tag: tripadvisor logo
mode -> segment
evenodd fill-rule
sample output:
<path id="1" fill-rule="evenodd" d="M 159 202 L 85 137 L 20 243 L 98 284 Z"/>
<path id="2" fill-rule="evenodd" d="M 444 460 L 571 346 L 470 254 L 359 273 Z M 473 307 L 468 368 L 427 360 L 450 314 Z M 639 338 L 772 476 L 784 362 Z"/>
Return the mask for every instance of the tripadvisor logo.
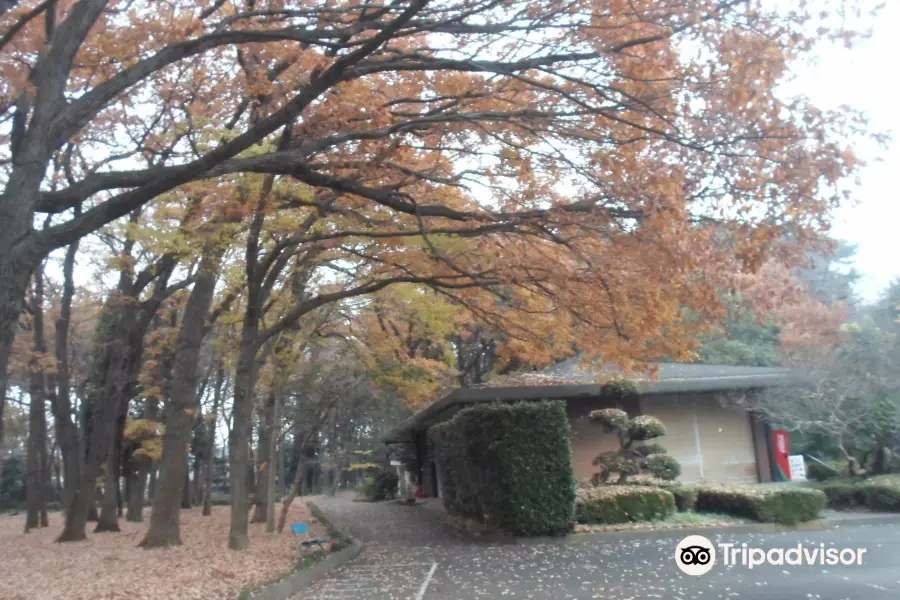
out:
<path id="1" fill-rule="evenodd" d="M 718 553 L 722 564 L 728 567 L 741 566 L 750 569 L 763 565 L 821 566 L 852 565 L 862 565 L 867 548 L 843 548 L 827 547 L 821 543 L 816 546 L 806 546 L 800 543 L 788 548 L 778 547 L 765 550 L 761 548 L 749 547 L 745 542 L 739 545 L 732 543 L 718 543 Z M 676 565 L 687 575 L 698 576 L 708 573 L 716 563 L 717 555 L 717 548 L 708 538 L 697 535 L 691 535 L 680 541 L 675 550 Z"/>
<path id="2" fill-rule="evenodd" d="M 716 561 L 716 551 L 712 542 L 705 537 L 697 535 L 691 535 L 684 538 L 678 545 L 675 552 L 676 564 L 685 574 L 696 576 L 704 575 L 712 569 Z"/>

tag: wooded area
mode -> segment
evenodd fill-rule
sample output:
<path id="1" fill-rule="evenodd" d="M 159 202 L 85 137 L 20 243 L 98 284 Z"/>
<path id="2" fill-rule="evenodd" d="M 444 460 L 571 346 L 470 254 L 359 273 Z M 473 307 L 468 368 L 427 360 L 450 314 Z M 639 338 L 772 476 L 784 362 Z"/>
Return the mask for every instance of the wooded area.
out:
<path id="1" fill-rule="evenodd" d="M 646 361 L 670 360 L 768 364 L 838 347 L 851 298 L 820 277 L 834 272 L 829 227 L 834 208 L 850 199 L 859 165 L 849 145 L 869 135 L 863 117 L 849 109 L 829 112 L 775 92 L 792 63 L 811 52 L 815 39 L 856 40 L 817 10 L 770 11 L 768 3 L 701 0 L 583 1 L 416 0 L 390 3 L 227 0 L 21 0 L 0 7 L 0 435 L 5 506 L 26 505 L 25 531 L 44 526 L 53 506 L 65 512 L 58 542 L 84 541 L 89 532 L 119 532 L 119 520 L 149 521 L 143 547 L 180 545 L 180 510 L 201 504 L 206 515 L 219 497 L 230 504 L 229 549 L 246 550 L 250 520 L 280 532 L 295 496 L 356 484 L 359 472 L 388 460 L 380 435 L 453 385 L 475 385 L 495 374 L 535 368 L 579 352 L 630 368 Z M 897 349 L 893 312 L 883 326 L 886 347 Z"/>

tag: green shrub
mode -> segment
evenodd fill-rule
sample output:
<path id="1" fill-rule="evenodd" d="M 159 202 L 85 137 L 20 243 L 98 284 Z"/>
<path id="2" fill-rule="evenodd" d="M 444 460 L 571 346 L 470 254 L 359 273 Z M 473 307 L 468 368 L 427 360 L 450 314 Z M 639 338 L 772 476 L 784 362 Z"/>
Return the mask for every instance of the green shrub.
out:
<path id="1" fill-rule="evenodd" d="M 697 497 L 697 492 L 695 488 L 691 486 L 687 486 L 675 481 L 667 480 L 645 475 L 640 475 L 634 478 L 630 478 L 622 485 L 637 486 L 644 486 L 657 487 L 671 492 L 675 498 L 676 507 L 679 512 L 689 512 L 694 510 Z"/>
<path id="2" fill-rule="evenodd" d="M 697 495 L 696 510 L 702 512 L 715 512 L 750 518 L 758 521 L 792 524 L 817 518 L 821 510 L 825 507 L 826 497 L 822 491 L 808 487 L 749 485 L 709 485 L 696 487 Z"/>
<path id="3" fill-rule="evenodd" d="M 367 490 L 366 499 L 373 502 L 392 498 L 396 496 L 399 480 L 397 474 L 391 471 L 381 471 L 375 475 L 370 486 Z"/>
<path id="4" fill-rule="evenodd" d="M 618 474 L 620 483 L 625 483 L 628 477 L 634 476 L 640 474 L 641 470 L 641 462 L 634 457 L 617 453 L 610 452 L 599 455 L 594 459 L 593 464 L 600 467 L 599 480 L 593 480 L 592 483 L 599 484 L 607 480 L 607 475 L 614 473 Z"/>
<path id="5" fill-rule="evenodd" d="M 652 444 L 645 444 L 632 448 L 633 452 L 638 456 L 645 457 L 656 454 L 666 454 L 667 450 L 662 446 L 653 442 Z"/>
<path id="6" fill-rule="evenodd" d="M 603 409 L 592 411 L 589 416 L 592 420 L 599 423 L 607 432 L 615 432 L 619 440 L 619 449 L 602 453 L 594 459 L 593 464 L 601 470 L 592 477 L 591 484 L 598 485 L 613 482 L 620 485 L 628 483 L 637 476 L 649 476 L 663 480 L 674 480 L 681 474 L 681 466 L 675 458 L 667 455 L 667 450 L 659 444 L 646 444 L 640 443 L 666 435 L 666 428 L 660 420 L 648 415 L 640 415 L 630 419 L 625 411 L 618 409 Z"/>
<path id="7" fill-rule="evenodd" d="M 621 485 L 604 485 L 578 489 L 576 495 L 575 513 L 577 522 L 587 524 L 612 524 L 645 521 L 661 520 L 672 516 L 676 511 L 675 499 L 672 493 L 657 487 Z"/>
<path id="8" fill-rule="evenodd" d="M 628 432 L 630 440 L 639 441 L 653 439 L 659 437 L 665 436 L 667 431 L 665 426 L 658 418 L 648 415 L 640 415 L 633 418 L 629 425 Z"/>
<path id="9" fill-rule="evenodd" d="M 598 422 L 609 432 L 615 432 L 623 429 L 627 429 L 630 419 L 627 413 L 620 409 L 609 408 L 592 411 L 589 418 Z"/>
<path id="10" fill-rule="evenodd" d="M 355 490 L 357 494 L 357 499 L 367 500 L 371 496 L 372 490 L 374 483 L 374 477 L 371 475 L 365 475 L 361 484 Z"/>
<path id="11" fill-rule="evenodd" d="M 0 511 L 17 510 L 24 507 L 26 498 L 26 484 L 27 474 L 24 460 L 16 456 L 12 456 L 4 460 L 0 460 Z"/>
<path id="12" fill-rule="evenodd" d="M 695 510 L 698 495 L 697 490 L 692 487 L 676 486 L 666 488 L 673 494 L 678 512 L 690 512 Z"/>
<path id="13" fill-rule="evenodd" d="M 650 454 L 642 463 L 643 468 L 654 477 L 665 480 L 675 480 L 681 473 L 681 468 L 679 462 L 673 457 L 666 454 Z"/>
<path id="14" fill-rule="evenodd" d="M 900 512 L 900 491 L 897 487 L 875 483 L 867 483 L 859 486 L 859 498 L 864 506 L 872 510 L 894 512 Z"/>
<path id="15" fill-rule="evenodd" d="M 519 535 L 551 535 L 568 533 L 572 526 L 575 491 L 574 475 L 572 470 L 568 420 L 563 402 L 521 402 L 509 404 L 484 404 L 462 410 L 450 420 L 429 429 L 429 438 L 439 470 L 444 503 L 449 512 L 476 519 L 493 527 Z"/>
<path id="16" fill-rule="evenodd" d="M 846 466 L 843 470 L 836 464 L 832 464 L 827 466 L 815 461 L 811 460 L 806 462 L 806 470 L 807 478 L 814 481 L 824 481 L 842 476 L 846 470 Z"/>
<path id="17" fill-rule="evenodd" d="M 831 480 L 814 486 L 826 495 L 828 507 L 837 510 L 844 510 L 862 507 L 879 511 L 900 512 L 900 478 L 890 475 L 885 475 L 863 480 Z"/>
<path id="18" fill-rule="evenodd" d="M 822 491 L 826 497 L 826 507 L 837 510 L 845 510 L 865 505 L 865 499 L 861 493 L 858 485 L 851 483 L 834 482 L 819 485 L 815 487 Z"/>

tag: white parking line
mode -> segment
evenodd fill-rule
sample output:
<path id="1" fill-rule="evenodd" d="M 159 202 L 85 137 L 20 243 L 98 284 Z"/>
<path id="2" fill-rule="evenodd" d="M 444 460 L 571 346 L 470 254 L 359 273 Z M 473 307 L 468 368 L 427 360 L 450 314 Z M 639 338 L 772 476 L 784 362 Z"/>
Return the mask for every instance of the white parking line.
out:
<path id="1" fill-rule="evenodd" d="M 422 584 L 416 597 L 416 600 L 422 600 L 427 589 L 436 570 L 438 563 L 434 562 L 431 567 L 431 568 Z"/>
<path id="2" fill-rule="evenodd" d="M 336 572 L 333 577 L 323 581 L 316 597 L 322 600 L 373 599 L 389 593 L 392 597 L 399 593 L 411 600 L 423 600 L 424 595 L 436 571 L 437 563 L 415 563 L 380 565 L 361 565 L 346 567 Z M 410 582 L 407 578 L 415 573 L 426 574 L 423 582 L 417 587 L 414 576 Z M 404 577 L 402 573 L 396 573 L 401 581 L 396 581 L 392 575 L 398 571 L 407 571 Z"/>

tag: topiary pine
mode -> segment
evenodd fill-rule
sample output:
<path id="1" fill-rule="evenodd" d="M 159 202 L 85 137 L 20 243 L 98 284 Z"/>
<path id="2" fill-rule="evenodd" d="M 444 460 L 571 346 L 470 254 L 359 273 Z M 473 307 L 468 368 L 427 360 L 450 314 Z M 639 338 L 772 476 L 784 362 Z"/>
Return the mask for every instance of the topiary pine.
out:
<path id="1" fill-rule="evenodd" d="M 602 453 L 595 458 L 593 464 L 602 468 L 592 479 L 594 486 L 609 482 L 613 475 L 617 475 L 617 483 L 626 483 L 630 477 L 645 474 L 659 479 L 674 480 L 680 475 L 681 467 L 676 459 L 666 454 L 666 449 L 658 444 L 637 444 L 666 435 L 666 427 L 658 418 L 647 415 L 641 415 L 631 418 L 625 411 L 618 409 L 603 409 L 590 412 L 590 418 L 601 425 L 605 431 L 617 434 L 620 444 L 619 450 Z"/>

